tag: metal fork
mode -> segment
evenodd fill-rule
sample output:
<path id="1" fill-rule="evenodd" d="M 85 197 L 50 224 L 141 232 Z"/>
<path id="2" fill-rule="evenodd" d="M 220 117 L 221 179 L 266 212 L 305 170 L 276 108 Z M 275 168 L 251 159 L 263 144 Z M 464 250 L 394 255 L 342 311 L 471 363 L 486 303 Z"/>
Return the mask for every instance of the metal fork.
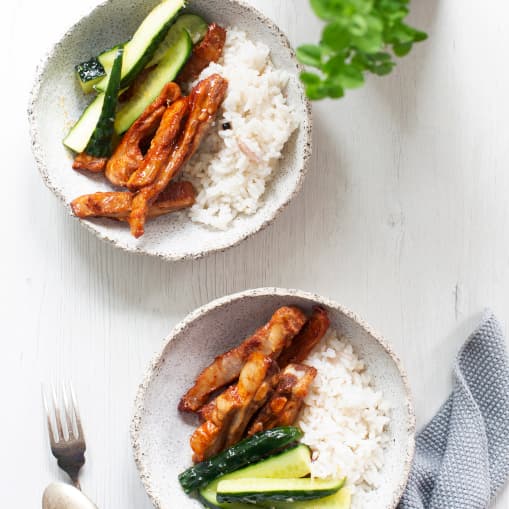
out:
<path id="1" fill-rule="evenodd" d="M 78 478 L 80 470 L 85 462 L 85 456 L 86 444 L 74 391 L 71 385 L 61 384 L 61 394 L 58 398 L 54 385 L 51 386 L 50 397 L 51 409 L 43 386 L 42 391 L 43 401 L 46 414 L 51 450 L 60 468 L 68 474 L 75 488 L 81 489 Z M 62 408 L 58 403 L 62 402 Z"/>

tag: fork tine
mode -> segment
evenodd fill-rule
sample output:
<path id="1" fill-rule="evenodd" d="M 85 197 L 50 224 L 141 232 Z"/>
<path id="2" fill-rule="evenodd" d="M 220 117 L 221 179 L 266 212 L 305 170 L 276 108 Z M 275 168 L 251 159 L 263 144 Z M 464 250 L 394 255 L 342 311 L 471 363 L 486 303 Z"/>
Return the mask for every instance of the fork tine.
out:
<path id="1" fill-rule="evenodd" d="M 48 402 L 46 396 L 45 390 L 43 385 L 41 385 L 41 390 L 43 402 L 44 407 L 46 415 L 48 430 L 50 441 L 51 448 L 52 447 L 54 447 L 56 442 L 55 441 L 55 433 L 53 425 L 52 426 L 51 415 L 49 409 Z"/>
<path id="2" fill-rule="evenodd" d="M 59 406 L 57 402 L 57 398 L 55 388 L 52 383 L 52 397 L 54 409 L 56 426 L 57 426 L 57 442 L 65 439 L 63 431 L 61 418 L 61 414 Z"/>
<path id="3" fill-rule="evenodd" d="M 69 384 L 71 400 L 75 417 L 76 426 L 78 434 L 78 437 L 80 437 L 84 440 L 84 435 L 78 406 L 76 396 L 72 385 L 71 383 Z"/>
<path id="4" fill-rule="evenodd" d="M 74 439 L 73 418 L 72 412 L 71 414 L 70 411 L 69 401 L 67 397 L 67 393 L 65 383 L 62 383 L 62 387 L 63 405 L 64 413 L 67 426 L 68 436 L 69 439 Z"/>

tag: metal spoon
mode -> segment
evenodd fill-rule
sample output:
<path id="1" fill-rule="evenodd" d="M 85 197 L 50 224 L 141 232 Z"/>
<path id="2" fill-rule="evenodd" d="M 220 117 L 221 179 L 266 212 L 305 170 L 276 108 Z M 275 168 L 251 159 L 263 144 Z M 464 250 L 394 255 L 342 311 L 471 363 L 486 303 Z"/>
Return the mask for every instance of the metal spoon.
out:
<path id="1" fill-rule="evenodd" d="M 43 494 L 42 505 L 42 509 L 97 509 L 97 506 L 90 501 L 82 492 L 70 485 L 62 483 L 52 483 L 47 486 Z"/>

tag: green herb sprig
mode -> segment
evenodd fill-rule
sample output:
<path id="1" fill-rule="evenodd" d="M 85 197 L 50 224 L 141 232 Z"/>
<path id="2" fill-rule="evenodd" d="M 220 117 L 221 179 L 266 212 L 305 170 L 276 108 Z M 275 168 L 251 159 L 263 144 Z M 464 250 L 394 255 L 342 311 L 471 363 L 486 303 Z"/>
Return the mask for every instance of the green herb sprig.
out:
<path id="1" fill-rule="evenodd" d="M 328 97 L 336 99 L 342 97 L 346 89 L 358 88 L 364 84 L 366 71 L 381 76 L 389 74 L 396 64 L 393 56 L 402 57 L 410 52 L 414 43 L 427 39 L 427 34 L 406 24 L 404 20 L 409 12 L 409 0 L 310 0 L 312 8 L 318 17 L 326 22 L 322 32 L 320 44 L 304 44 L 297 49 L 297 56 L 301 63 L 317 69 L 318 72 L 303 71 L 300 77 L 305 86 L 307 96 L 314 101 Z"/>

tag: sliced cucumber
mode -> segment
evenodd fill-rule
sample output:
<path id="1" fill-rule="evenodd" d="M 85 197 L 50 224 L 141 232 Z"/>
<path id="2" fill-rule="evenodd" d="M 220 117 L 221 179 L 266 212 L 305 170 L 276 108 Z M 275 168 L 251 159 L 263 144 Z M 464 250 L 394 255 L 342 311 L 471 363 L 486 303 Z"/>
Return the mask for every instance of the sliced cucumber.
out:
<path id="1" fill-rule="evenodd" d="M 119 88 L 123 52 L 122 49 L 118 49 L 116 59 L 112 69 L 111 80 L 105 93 L 99 94 L 85 110 L 64 140 L 64 145 L 78 153 L 84 152 L 99 157 L 106 157 L 110 155 L 111 151 L 111 142 L 114 131 L 114 120 Z"/>
<path id="2" fill-rule="evenodd" d="M 64 145 L 75 152 L 80 153 L 84 151 L 100 118 L 104 102 L 105 94 L 101 92 L 84 111 L 76 123 L 72 128 L 67 136 L 63 141 Z"/>
<path id="3" fill-rule="evenodd" d="M 152 58 L 159 45 L 166 36 L 176 15 L 185 4 L 185 0 L 162 0 L 147 16 L 136 31 L 132 38 L 125 46 L 125 55 L 122 66 L 121 83 L 122 88 L 128 86 Z M 109 77 L 107 76 L 100 81 L 95 87 L 99 90 L 105 92 Z"/>
<path id="4" fill-rule="evenodd" d="M 345 483 L 345 479 L 337 480 L 304 478 L 296 479 L 249 478 L 241 479 L 223 480 L 219 482 L 217 490 L 217 500 L 221 503 L 225 502 L 228 503 L 249 503 L 254 504 L 268 502 L 290 502 L 314 500 L 332 495 L 339 491 Z"/>
<path id="5" fill-rule="evenodd" d="M 269 458 L 222 476 L 200 490 L 199 494 L 202 502 L 211 508 L 227 508 L 232 509 L 229 504 L 222 504 L 218 502 L 216 497 L 217 487 L 220 481 L 231 479 L 254 478 L 297 478 L 306 476 L 310 473 L 311 461 L 311 454 L 309 448 L 305 445 L 301 444 Z"/>
<path id="6" fill-rule="evenodd" d="M 120 80 L 123 57 L 123 48 L 118 48 L 116 57 L 114 61 L 105 95 L 103 106 L 100 117 L 85 150 L 86 153 L 96 157 L 108 157 L 113 153 L 112 140 L 115 132 L 114 127 L 115 115 L 118 99 L 118 95 L 120 87 Z"/>
<path id="7" fill-rule="evenodd" d="M 350 490 L 346 487 L 344 487 L 335 494 L 322 498 L 309 501 L 291 502 L 275 502 L 264 505 L 265 507 L 269 507 L 272 509 L 350 509 L 351 503 L 351 495 Z M 251 509 L 254 507 L 251 504 Z M 231 505 L 226 506 L 230 507 Z"/>
<path id="8" fill-rule="evenodd" d="M 122 43 L 113 47 L 108 50 L 104 51 L 97 56 L 97 60 L 101 63 L 107 74 L 110 73 L 117 54 L 118 49 L 124 48 L 126 43 Z"/>
<path id="9" fill-rule="evenodd" d="M 178 17 L 167 36 L 160 44 L 151 60 L 147 66 L 148 67 L 155 65 L 161 61 L 167 51 L 174 42 L 174 31 L 177 29 L 185 29 L 190 36 L 193 44 L 194 45 L 200 42 L 206 35 L 208 28 L 208 24 L 200 16 L 193 14 L 183 14 Z"/>
<path id="10" fill-rule="evenodd" d="M 115 129 L 118 134 L 124 133 L 141 114 L 149 104 L 151 104 L 157 97 L 166 83 L 173 81 L 176 76 L 188 59 L 192 49 L 192 42 L 186 30 L 179 29 L 175 31 L 175 38 L 174 42 L 167 50 L 164 57 L 159 63 L 155 69 L 150 72 L 146 79 L 140 86 L 134 95 L 119 109 L 115 123 Z"/>
<path id="11" fill-rule="evenodd" d="M 210 459 L 194 465 L 179 475 L 179 481 L 186 493 L 206 485 L 221 476 L 230 473 L 246 466 L 257 462 L 267 455 L 277 450 L 281 449 L 298 440 L 302 437 L 302 431 L 295 427 L 278 427 L 254 435 L 229 448 Z"/>
<path id="12" fill-rule="evenodd" d="M 77 65 L 75 68 L 78 80 L 82 88 L 83 92 L 87 94 L 92 92 L 94 85 L 96 84 L 106 75 L 106 71 L 101 63 L 97 58 L 94 57 Z"/>

